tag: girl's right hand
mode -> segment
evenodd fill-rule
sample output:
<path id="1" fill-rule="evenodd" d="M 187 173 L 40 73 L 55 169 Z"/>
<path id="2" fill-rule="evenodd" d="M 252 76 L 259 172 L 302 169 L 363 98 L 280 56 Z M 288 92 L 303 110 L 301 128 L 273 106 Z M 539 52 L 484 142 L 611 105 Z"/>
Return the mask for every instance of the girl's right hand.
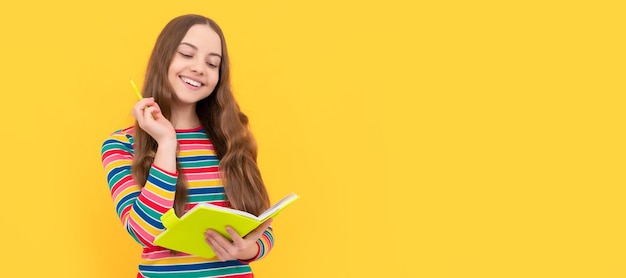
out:
<path id="1" fill-rule="evenodd" d="M 164 117 L 158 105 L 154 100 L 154 98 L 144 98 L 136 103 L 132 109 L 132 113 L 141 128 L 145 131 L 157 141 L 157 143 L 161 144 L 167 141 L 176 141 L 176 133 L 174 128 L 170 121 Z"/>

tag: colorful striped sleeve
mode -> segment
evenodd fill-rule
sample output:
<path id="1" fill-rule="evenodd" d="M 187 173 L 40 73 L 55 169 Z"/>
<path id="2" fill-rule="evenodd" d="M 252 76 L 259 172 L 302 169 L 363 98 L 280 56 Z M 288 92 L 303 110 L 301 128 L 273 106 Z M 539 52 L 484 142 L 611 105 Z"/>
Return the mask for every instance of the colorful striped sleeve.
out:
<path id="1" fill-rule="evenodd" d="M 177 173 L 167 172 L 152 164 L 146 183 L 143 188 L 136 183 L 131 174 L 131 168 L 133 157 L 132 137 L 123 130 L 114 133 L 105 140 L 102 146 L 101 156 L 108 184 L 117 214 L 129 234 L 144 247 L 152 247 L 154 238 L 164 230 L 160 217 L 173 206 L 177 177 Z"/>
<path id="2" fill-rule="evenodd" d="M 265 257 L 270 251 L 273 248 L 274 242 L 273 230 L 270 226 L 261 236 L 256 242 L 258 249 L 256 256 L 248 260 L 240 260 L 241 262 L 246 263 L 250 263 L 261 259 Z"/>

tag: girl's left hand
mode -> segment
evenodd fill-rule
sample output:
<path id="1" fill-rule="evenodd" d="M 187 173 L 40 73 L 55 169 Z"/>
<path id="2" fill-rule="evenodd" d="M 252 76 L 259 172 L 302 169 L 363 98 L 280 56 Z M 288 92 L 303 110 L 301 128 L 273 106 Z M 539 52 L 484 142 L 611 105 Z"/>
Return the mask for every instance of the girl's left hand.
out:
<path id="1" fill-rule="evenodd" d="M 258 248 L 256 243 L 263 233 L 270 226 L 272 219 L 270 218 L 243 238 L 235 231 L 231 227 L 227 226 L 226 229 L 232 239 L 232 242 L 214 230 L 210 229 L 206 231 L 205 235 L 206 241 L 210 246 L 220 260 L 224 261 L 237 259 L 242 260 L 247 260 L 252 258 L 258 253 Z"/>

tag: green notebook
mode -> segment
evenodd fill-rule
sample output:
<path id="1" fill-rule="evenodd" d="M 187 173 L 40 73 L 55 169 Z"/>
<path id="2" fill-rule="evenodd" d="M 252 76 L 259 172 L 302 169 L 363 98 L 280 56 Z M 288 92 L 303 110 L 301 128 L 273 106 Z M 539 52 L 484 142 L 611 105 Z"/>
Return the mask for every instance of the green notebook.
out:
<path id="1" fill-rule="evenodd" d="M 175 214 L 173 209 L 168 210 L 161 218 L 165 230 L 155 238 L 154 244 L 163 247 L 173 250 L 207 258 L 211 258 L 216 255 L 206 242 L 204 235 L 207 229 L 213 229 L 229 239 L 231 238 L 224 227 L 231 226 L 243 237 L 262 224 L 265 220 L 277 216 L 284 208 L 300 197 L 294 193 L 290 193 L 267 210 L 258 216 L 258 217 L 246 212 L 209 204 L 199 204 L 179 218 Z"/>

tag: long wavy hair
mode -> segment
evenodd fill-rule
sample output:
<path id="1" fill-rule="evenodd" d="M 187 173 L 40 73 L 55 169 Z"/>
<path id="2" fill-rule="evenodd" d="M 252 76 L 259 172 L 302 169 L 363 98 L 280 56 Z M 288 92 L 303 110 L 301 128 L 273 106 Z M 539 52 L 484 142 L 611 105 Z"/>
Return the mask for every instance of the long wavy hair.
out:
<path id="1" fill-rule="evenodd" d="M 229 60 L 225 39 L 221 28 L 211 19 L 198 15 L 184 15 L 173 19 L 164 28 L 158 37 L 148 63 L 142 93 L 143 97 L 153 97 L 160 107 L 163 115 L 170 120 L 171 104 L 174 92 L 167 78 L 168 69 L 177 48 L 189 29 L 195 24 L 206 24 L 219 35 L 221 41 L 222 57 L 219 72 L 219 80 L 213 92 L 207 97 L 196 103 L 196 112 L 202 126 L 213 145 L 219 161 L 220 176 L 224 186 L 226 198 L 232 208 L 258 215 L 268 208 L 271 203 L 257 164 L 257 145 L 248 127 L 248 118 L 240 109 L 231 90 Z M 157 149 L 157 142 L 139 126 L 135 120 L 134 131 L 134 157 L 132 167 L 132 174 L 139 185 L 144 186 Z M 178 162 L 177 163 L 178 176 L 173 207 L 178 217 L 183 216 L 188 193 L 188 186 Z"/>

